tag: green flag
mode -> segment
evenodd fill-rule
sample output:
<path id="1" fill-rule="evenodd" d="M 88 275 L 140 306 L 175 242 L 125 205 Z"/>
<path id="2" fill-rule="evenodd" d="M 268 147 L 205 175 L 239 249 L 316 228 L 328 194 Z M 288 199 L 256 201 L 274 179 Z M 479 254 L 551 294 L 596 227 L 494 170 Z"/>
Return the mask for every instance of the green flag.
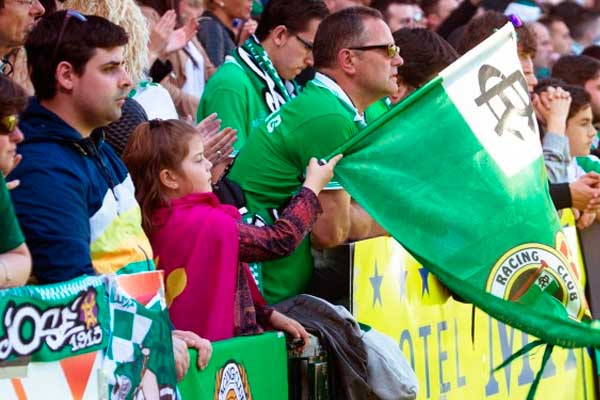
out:
<path id="1" fill-rule="evenodd" d="M 564 347 L 600 346 L 600 328 L 590 321 L 588 308 L 576 269 L 558 249 L 564 249 L 565 238 L 560 228 L 548 191 L 548 186 L 536 122 L 517 54 L 515 31 L 509 24 L 443 71 L 432 81 L 370 125 L 334 153 L 345 153 L 335 173 L 346 190 L 393 236 L 452 291 L 503 322 L 538 337 L 547 343 Z"/>

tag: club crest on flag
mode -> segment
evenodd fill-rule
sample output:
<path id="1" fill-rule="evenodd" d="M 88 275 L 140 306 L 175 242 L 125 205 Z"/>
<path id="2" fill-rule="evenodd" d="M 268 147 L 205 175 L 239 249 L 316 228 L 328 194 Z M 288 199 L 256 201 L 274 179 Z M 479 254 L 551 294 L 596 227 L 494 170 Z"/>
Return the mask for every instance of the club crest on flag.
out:
<path id="1" fill-rule="evenodd" d="M 587 306 L 576 277 L 570 266 L 569 262 L 562 253 L 552 247 L 537 243 L 526 243 L 513 248 L 506 252 L 493 267 L 488 277 L 487 290 L 492 294 L 503 299 L 533 306 L 540 305 L 543 297 L 547 299 L 549 295 L 563 305 L 569 317 L 576 320 L 581 320 L 587 313 Z M 559 231 L 557 238 L 563 233 Z"/>
<path id="2" fill-rule="evenodd" d="M 476 106 L 481 106 L 485 104 L 493 114 L 498 122 L 494 130 L 500 136 L 509 133 L 515 136 L 521 140 L 525 140 L 524 134 L 530 135 L 536 133 L 535 128 L 532 105 L 528 95 L 528 88 L 525 78 L 521 72 L 517 70 L 506 76 L 499 70 L 493 66 L 485 64 L 480 67 L 478 74 L 479 85 L 481 90 L 481 95 L 475 99 Z M 526 118 L 529 131 L 525 132 L 509 125 L 520 117 Z M 501 101 L 500 110 L 496 110 L 492 102 L 493 98 L 497 98 Z M 517 95 L 518 100 L 511 98 L 511 94 Z M 489 81 L 494 81 L 491 86 L 487 85 Z"/>
<path id="3" fill-rule="evenodd" d="M 244 367 L 234 361 L 228 361 L 217 373 L 215 385 L 215 393 L 214 400 L 252 400 L 251 393 L 246 371 Z"/>

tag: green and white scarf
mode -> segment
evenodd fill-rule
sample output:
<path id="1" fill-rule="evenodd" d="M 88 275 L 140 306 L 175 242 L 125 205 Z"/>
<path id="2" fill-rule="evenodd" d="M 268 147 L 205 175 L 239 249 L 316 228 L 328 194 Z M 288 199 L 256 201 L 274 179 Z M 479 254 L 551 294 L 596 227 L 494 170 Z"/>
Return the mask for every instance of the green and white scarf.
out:
<path id="1" fill-rule="evenodd" d="M 284 104 L 292 99 L 299 91 L 298 85 L 292 81 L 284 80 L 280 77 L 268 55 L 255 36 L 252 36 L 245 41 L 243 45 L 234 50 L 232 55 L 236 62 L 249 73 L 255 83 L 262 87 L 261 96 L 267 107 L 271 113 L 276 111 Z"/>

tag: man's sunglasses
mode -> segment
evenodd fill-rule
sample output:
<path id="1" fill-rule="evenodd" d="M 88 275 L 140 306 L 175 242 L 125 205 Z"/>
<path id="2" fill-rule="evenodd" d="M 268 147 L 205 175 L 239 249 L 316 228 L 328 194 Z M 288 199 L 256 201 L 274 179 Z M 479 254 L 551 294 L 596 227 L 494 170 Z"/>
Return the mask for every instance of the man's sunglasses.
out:
<path id="1" fill-rule="evenodd" d="M 12 133 L 16 128 L 18 124 L 19 120 L 17 115 L 10 115 L 0 119 L 0 134 L 3 135 L 8 135 Z"/>
<path id="2" fill-rule="evenodd" d="M 55 61 L 59 47 L 61 43 L 67 26 L 69 21 L 72 17 L 82 22 L 86 22 L 87 18 L 83 15 L 77 11 L 69 9 L 65 13 L 61 29 L 60 29 L 58 38 L 52 54 L 52 60 Z"/>
<path id="3" fill-rule="evenodd" d="M 355 47 L 350 47 L 347 49 L 354 50 L 364 51 L 373 50 L 386 50 L 388 58 L 393 58 L 399 54 L 400 50 L 400 49 L 396 44 L 392 43 L 389 44 L 375 45 Z"/>

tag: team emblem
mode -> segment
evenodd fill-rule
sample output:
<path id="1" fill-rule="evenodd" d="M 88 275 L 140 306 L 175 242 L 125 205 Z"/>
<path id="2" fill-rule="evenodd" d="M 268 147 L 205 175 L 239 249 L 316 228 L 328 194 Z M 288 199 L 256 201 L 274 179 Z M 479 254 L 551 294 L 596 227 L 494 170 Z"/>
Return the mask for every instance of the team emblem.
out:
<path id="1" fill-rule="evenodd" d="M 511 249 L 500 258 L 493 268 L 488 278 L 487 285 L 488 292 L 503 299 L 526 304 L 536 304 L 543 296 L 550 295 L 563 304 L 570 318 L 581 320 L 585 313 L 586 303 L 575 274 L 565 256 L 552 247 L 537 243 L 527 243 Z"/>
<path id="2" fill-rule="evenodd" d="M 243 366 L 233 361 L 228 361 L 218 372 L 216 377 L 215 392 L 214 400 L 252 400 L 250 389 L 248 382 L 247 374 Z"/>

